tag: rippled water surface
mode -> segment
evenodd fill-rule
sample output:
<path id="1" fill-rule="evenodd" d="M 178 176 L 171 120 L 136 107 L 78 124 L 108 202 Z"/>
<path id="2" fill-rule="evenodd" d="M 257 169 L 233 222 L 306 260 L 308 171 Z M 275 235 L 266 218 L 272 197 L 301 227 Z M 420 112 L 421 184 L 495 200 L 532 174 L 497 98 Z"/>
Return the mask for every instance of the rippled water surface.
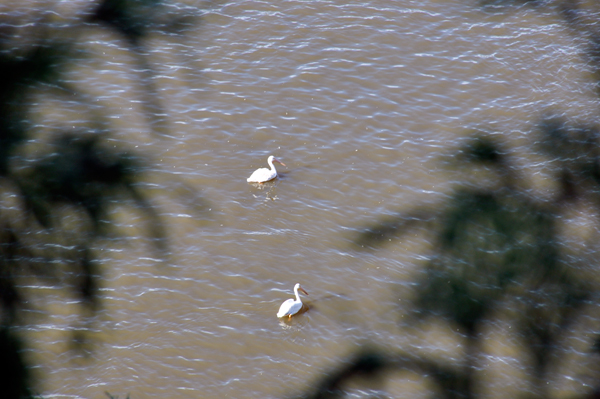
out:
<path id="1" fill-rule="evenodd" d="M 591 118 L 598 113 L 598 101 L 581 45 L 551 5 L 539 8 L 510 6 L 482 8 L 474 1 L 287 1 L 231 1 L 192 4 L 203 18 L 177 38 L 159 34 L 149 39 L 150 59 L 157 71 L 156 83 L 168 117 L 170 138 L 140 137 L 145 122 L 139 114 L 136 82 L 128 75 L 129 61 L 122 38 L 92 26 L 86 33 L 88 55 L 72 76 L 115 115 L 114 125 L 125 144 L 149 153 L 157 164 L 152 183 L 171 237 L 172 265 L 161 265 L 136 228 L 129 239 L 108 244 L 106 278 L 103 283 L 104 307 L 96 325 L 99 340 L 90 360 L 65 352 L 70 316 L 60 305 L 62 297 L 47 288 L 52 314 L 32 331 L 44 377 L 43 395 L 49 398 L 104 398 L 104 391 L 133 398 L 274 398 L 296 393 L 360 342 L 366 341 L 453 356 L 453 344 L 411 337 L 398 328 L 402 298 L 410 297 L 410 283 L 420 263 L 422 237 L 400 239 L 376 252 L 355 251 L 350 244 L 351 234 L 379 216 L 439 201 L 455 183 L 442 161 L 473 128 L 502 134 L 541 193 L 546 189 L 542 165 L 531 166 L 533 129 L 542 114 L 550 110 L 576 118 Z M 297 281 L 308 291 L 308 311 L 286 323 L 274 317 L 281 302 L 289 298 Z M 284 161 L 281 178 L 262 187 L 249 186 L 245 179 L 272 154 Z M 426 397 L 427 392 L 418 379 L 408 380 L 391 397 Z M 200 217 L 190 210 L 186 186 L 199 191 L 211 210 Z M 494 361 L 509 374 L 520 368 L 510 353 L 499 350 Z M 136 224 L 136 215 L 123 215 L 124 224 Z"/>

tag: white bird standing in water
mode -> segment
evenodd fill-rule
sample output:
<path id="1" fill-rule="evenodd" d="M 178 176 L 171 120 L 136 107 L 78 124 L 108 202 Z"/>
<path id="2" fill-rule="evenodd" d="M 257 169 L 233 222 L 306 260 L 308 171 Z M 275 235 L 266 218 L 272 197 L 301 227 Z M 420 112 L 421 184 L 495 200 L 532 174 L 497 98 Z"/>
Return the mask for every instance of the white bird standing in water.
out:
<path id="1" fill-rule="evenodd" d="M 287 316 L 291 319 L 291 316 L 297 313 L 302 308 L 303 304 L 299 296 L 298 292 L 299 290 L 306 295 L 310 295 L 299 285 L 301 284 L 297 283 L 294 288 L 294 291 L 296 299 L 289 299 L 284 302 L 280 307 L 279 312 L 278 310 L 277 317 L 279 318 Z"/>
<path id="2" fill-rule="evenodd" d="M 247 180 L 247 182 L 252 183 L 263 183 L 272 180 L 277 177 L 277 172 L 272 162 L 276 162 L 284 166 L 287 166 L 272 155 L 268 157 L 268 163 L 271 169 L 264 168 L 260 168 L 253 172 L 251 176 Z"/>

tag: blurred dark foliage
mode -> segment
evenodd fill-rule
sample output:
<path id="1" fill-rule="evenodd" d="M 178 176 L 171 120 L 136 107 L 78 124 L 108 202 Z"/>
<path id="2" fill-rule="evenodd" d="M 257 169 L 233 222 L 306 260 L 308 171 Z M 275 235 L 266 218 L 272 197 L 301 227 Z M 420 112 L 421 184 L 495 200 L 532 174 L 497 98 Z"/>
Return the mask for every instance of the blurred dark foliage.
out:
<path id="1" fill-rule="evenodd" d="M 132 43 L 137 43 L 146 36 L 149 30 L 156 25 L 157 17 L 161 13 L 162 0 L 104 0 L 99 3 L 89 18 L 89 22 L 96 22 L 105 24 L 111 27 L 120 33 Z"/>
<path id="2" fill-rule="evenodd" d="M 598 276 L 583 272 L 580 262 L 586 263 L 587 269 L 598 269 L 598 261 L 581 249 L 577 252 L 565 243 L 564 221 L 571 209 L 590 206 L 600 212 L 600 129 L 593 123 L 574 122 L 560 116 L 549 114 L 542 116 L 538 125 L 537 150 L 553 168 L 552 178 L 556 188 L 552 198 L 536 198 L 527 181 L 521 177 L 507 150 L 491 135 L 474 134 L 454 158 L 466 165 L 467 174 L 474 168 L 484 168 L 493 174 L 497 184 L 476 186 L 466 184 L 456 187 L 448 200 L 436 206 L 413 209 L 378 221 L 367 227 L 356 237 L 355 244 L 360 249 L 375 249 L 383 245 L 390 245 L 415 229 L 425 227 L 432 237 L 432 249 L 414 286 L 414 296 L 409 323 L 418 326 L 431 319 L 445 322 L 463 335 L 463 354 L 460 360 L 443 364 L 439 360 L 412 356 L 400 350 L 396 353 L 375 348 L 362 348 L 318 379 L 301 397 L 306 398 L 345 398 L 349 388 L 365 377 L 370 381 L 383 382 L 392 371 L 416 373 L 432 381 L 431 396 L 446 398 L 477 398 L 486 394 L 482 388 L 486 365 L 481 364 L 487 332 L 494 322 L 510 323 L 512 333 L 519 340 L 528 364 L 529 389 L 521 393 L 521 397 L 541 398 L 558 397 L 549 383 L 558 379 L 562 361 L 566 358 L 565 341 L 588 320 L 597 320 L 600 291 L 597 287 Z M 487 10 L 504 12 L 510 6 L 541 8 L 548 6 L 557 11 L 576 37 L 584 39 L 586 58 L 600 89 L 600 54 L 599 3 L 575 0 L 546 1 L 538 0 L 483 0 L 478 3 Z M 596 359 L 600 350 L 600 335 L 590 342 L 588 335 L 577 337 L 590 345 L 586 353 Z M 600 398 L 600 382 L 596 381 L 586 394 L 571 394 L 569 398 Z"/>
<path id="3" fill-rule="evenodd" d="M 600 180 L 600 151 L 599 146 L 600 130 L 595 126 L 569 124 L 563 119 L 556 117 L 549 116 L 541 121 L 541 127 L 546 134 L 546 138 L 541 144 L 541 149 L 555 162 L 560 165 L 560 171 L 557 177 L 562 188 L 561 193 L 562 197 L 557 202 L 569 203 L 578 201 L 585 197 L 600 206 L 597 196 Z"/>
<path id="4" fill-rule="evenodd" d="M 58 88 L 52 95 L 59 97 L 63 93 L 76 94 L 77 88 L 69 87 L 67 74 L 70 66 L 79 61 L 78 32 L 91 24 L 99 24 L 120 34 L 129 43 L 143 70 L 137 81 L 145 88 L 143 115 L 149 120 L 148 132 L 166 135 L 165 112 L 160 105 L 144 43 L 145 37 L 161 29 L 173 31 L 171 27 L 194 22 L 196 18 L 188 15 L 180 16 L 165 12 L 161 2 L 138 0 L 107 0 L 98 2 L 91 14 L 82 14 L 79 20 L 72 20 L 72 27 L 64 23 L 57 25 L 44 18 L 34 18 L 33 28 L 24 31 L 20 20 L 11 20 L 11 14 L 2 14 L 3 24 L 0 28 L 0 190 L 0 288 L 0 352 L 2 356 L 2 398 L 33 398 L 38 375 L 34 377 L 24 355 L 28 345 L 18 333 L 20 324 L 33 322 L 23 312 L 31 306 L 31 292 L 23 288 L 34 280 L 42 280 L 61 287 L 79 303 L 83 319 L 93 316 L 100 307 L 100 265 L 95 252 L 100 238 L 116 233 L 112 210 L 117 206 L 129 206 L 142 217 L 143 229 L 158 257 L 166 260 L 168 251 L 165 228 L 151 199 L 142 184 L 149 168 L 149 159 L 140 154 L 111 144 L 111 132 L 107 130 L 109 116 L 97 107 L 86 104 L 89 114 L 80 116 L 91 127 L 67 131 L 57 127 L 47 141 L 38 137 L 31 118 L 35 91 L 49 87 Z M 84 329 L 73 333 L 72 348 L 88 348 Z M 33 156 L 29 148 L 33 145 L 36 149 Z"/>
<path id="5" fill-rule="evenodd" d="M 162 1 L 158 0 L 103 0 L 90 16 L 88 22 L 102 24 L 112 28 L 123 36 L 129 44 L 138 64 L 139 82 L 146 94 L 141 99 L 141 103 L 144 109 L 144 113 L 148 119 L 153 132 L 162 136 L 168 135 L 168 129 L 164 111 L 154 81 L 154 74 L 142 39 L 148 35 L 156 25 L 157 18 L 161 15 Z"/>
<path id="6" fill-rule="evenodd" d="M 505 11 L 506 8 L 510 6 L 516 6 L 520 7 L 524 6 L 535 7 L 533 8 L 541 7 L 547 4 L 550 0 L 479 0 L 478 3 L 480 7 L 487 11 L 494 11 L 499 12 Z"/>
<path id="7" fill-rule="evenodd" d="M 106 396 L 110 399 L 119 399 L 119 396 L 114 396 L 108 392 L 105 392 Z M 130 399 L 130 395 L 128 393 L 127 396 L 126 395 L 125 399 Z"/>
<path id="8" fill-rule="evenodd" d="M 120 34 L 130 46 L 131 52 L 139 65 L 133 72 L 138 73 L 138 81 L 141 88 L 145 93 L 140 99 L 144 114 L 148 119 L 152 132 L 160 136 L 169 136 L 169 129 L 165 110 L 160 100 L 160 96 L 154 82 L 155 75 L 144 39 L 157 31 L 176 32 L 183 26 L 198 23 L 198 17 L 188 14 L 181 15 L 168 13 L 167 6 L 162 0 L 102 0 L 87 19 L 88 23 L 94 23 L 110 27 Z M 170 20 L 165 20 L 164 15 L 170 15 Z"/>
<path id="9" fill-rule="evenodd" d="M 560 14 L 577 37 L 585 38 L 586 44 L 586 48 L 585 55 L 588 60 L 596 81 L 596 87 L 600 95 L 600 30 L 598 26 L 598 13 L 600 10 L 596 2 L 584 2 L 577 0 L 561 0 L 558 5 Z"/>
<path id="10" fill-rule="evenodd" d="M 392 353 L 373 347 L 361 347 L 340 366 L 332 370 L 299 398 L 306 399 L 338 399 L 346 396 L 346 385 L 357 380 L 369 380 L 371 387 L 375 380 L 375 386 L 383 385 L 386 376 L 393 372 L 415 372 L 429 377 L 442 389 L 439 391 L 442 398 L 449 399 L 465 398 L 461 393 L 471 391 L 468 387 L 469 379 L 462 372 L 428 359 L 409 355 L 402 353 Z"/>
<path id="11" fill-rule="evenodd" d="M 14 148 L 28 138 L 24 124 L 26 119 L 27 88 L 31 85 L 57 82 L 60 77 L 60 72 L 71 55 L 71 47 L 68 43 L 58 42 L 51 44 L 42 39 L 40 44 L 32 48 L 24 55 L 17 57 L 5 53 L 0 55 L 0 71 L 2 78 L 0 82 L 0 126 L 2 133 L 0 137 L 0 175 L 5 176 L 10 173 L 8 165 Z"/>
<path id="12" fill-rule="evenodd" d="M 2 356 L 3 367 L 0 373 L 0 382 L 2 385 L 2 395 L 6 398 L 22 398 L 31 397 L 32 380 L 30 371 L 23 359 L 22 355 L 24 347 L 19 337 L 6 326 L 3 326 L 0 330 L 0 352 Z"/>
<path id="13" fill-rule="evenodd" d="M 355 239 L 359 248 L 387 245 L 424 223 L 432 236 L 432 249 L 414 286 L 414 297 L 409 323 L 419 325 L 429 319 L 442 320 L 463 335 L 463 361 L 453 365 L 422 357 L 415 357 L 404 352 L 390 353 L 371 348 L 363 349 L 327 374 L 302 398 L 345 398 L 344 387 L 360 376 L 383 380 L 391 371 L 412 371 L 428 377 L 436 385 L 435 394 L 446 398 L 477 398 L 481 392 L 480 370 L 486 329 L 491 321 L 504 315 L 503 308 L 516 309 L 511 315 L 513 331 L 521 340 L 531 362 L 529 373 L 534 397 L 550 397 L 547 382 L 562 357 L 562 345 L 579 317 L 583 315 L 600 292 L 567 261 L 559 224 L 568 203 L 572 204 L 599 188 L 594 172 L 597 162 L 596 128 L 572 125 L 558 117 L 544 117 L 539 126 L 539 151 L 555 163 L 554 179 L 560 184 L 553 201 L 532 198 L 511 163 L 506 150 L 488 135 L 475 135 L 458 152 L 456 159 L 467 164 L 467 171 L 478 166 L 491 167 L 501 183 L 490 188 L 468 185 L 456 187 L 453 193 L 437 211 L 412 210 L 367 228 Z M 589 348 L 589 354 L 597 350 L 597 345 Z M 566 175 L 571 184 L 562 183 Z"/>

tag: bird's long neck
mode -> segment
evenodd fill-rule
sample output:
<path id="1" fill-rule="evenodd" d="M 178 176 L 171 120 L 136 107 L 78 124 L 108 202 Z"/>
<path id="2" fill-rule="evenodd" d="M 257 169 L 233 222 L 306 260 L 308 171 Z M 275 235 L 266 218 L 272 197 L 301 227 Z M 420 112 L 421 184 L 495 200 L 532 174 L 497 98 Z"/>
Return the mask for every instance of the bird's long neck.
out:
<path id="1" fill-rule="evenodd" d="M 294 287 L 294 291 L 296 299 L 296 301 L 300 302 L 301 301 L 299 295 L 298 291 L 298 287 Z"/>
<path id="2" fill-rule="evenodd" d="M 276 171 L 275 167 L 271 159 L 268 159 L 268 163 L 270 167 L 271 172 L 272 171 Z"/>

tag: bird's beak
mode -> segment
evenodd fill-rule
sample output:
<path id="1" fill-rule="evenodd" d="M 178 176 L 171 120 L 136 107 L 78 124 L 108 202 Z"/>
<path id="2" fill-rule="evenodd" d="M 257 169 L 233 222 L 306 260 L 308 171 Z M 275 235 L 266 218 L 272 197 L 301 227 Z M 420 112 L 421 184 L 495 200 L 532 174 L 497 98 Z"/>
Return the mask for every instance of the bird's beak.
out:
<path id="1" fill-rule="evenodd" d="M 285 164 L 277 159 L 273 159 L 273 161 L 278 163 L 284 166 L 286 166 Z"/>
<path id="2" fill-rule="evenodd" d="M 304 294 L 308 296 L 309 294 L 301 287 L 299 287 L 299 290 L 303 292 Z"/>

